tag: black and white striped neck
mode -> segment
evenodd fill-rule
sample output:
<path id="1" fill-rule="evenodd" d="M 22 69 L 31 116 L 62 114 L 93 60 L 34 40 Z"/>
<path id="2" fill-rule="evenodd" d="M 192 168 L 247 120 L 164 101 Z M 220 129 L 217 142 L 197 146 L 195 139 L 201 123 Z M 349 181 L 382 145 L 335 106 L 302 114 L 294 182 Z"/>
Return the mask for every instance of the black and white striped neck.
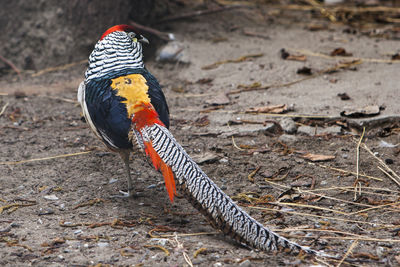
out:
<path id="1" fill-rule="evenodd" d="M 106 36 L 101 40 L 97 42 L 93 51 L 89 57 L 89 66 L 85 74 L 86 81 L 92 80 L 96 80 L 110 77 L 112 73 L 123 72 L 129 69 L 140 69 L 144 68 L 142 49 L 141 43 L 132 41 L 132 39 L 128 36 L 126 32 L 119 31 L 115 31 Z"/>

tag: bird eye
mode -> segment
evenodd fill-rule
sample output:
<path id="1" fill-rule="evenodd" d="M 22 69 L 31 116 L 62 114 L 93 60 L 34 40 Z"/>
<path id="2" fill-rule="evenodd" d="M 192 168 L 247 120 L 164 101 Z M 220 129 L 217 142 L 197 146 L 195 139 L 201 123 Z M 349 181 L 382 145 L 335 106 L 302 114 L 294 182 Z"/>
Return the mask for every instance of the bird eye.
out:
<path id="1" fill-rule="evenodd" d="M 128 35 L 131 39 L 135 38 L 136 36 L 137 35 L 133 32 L 129 32 Z"/>

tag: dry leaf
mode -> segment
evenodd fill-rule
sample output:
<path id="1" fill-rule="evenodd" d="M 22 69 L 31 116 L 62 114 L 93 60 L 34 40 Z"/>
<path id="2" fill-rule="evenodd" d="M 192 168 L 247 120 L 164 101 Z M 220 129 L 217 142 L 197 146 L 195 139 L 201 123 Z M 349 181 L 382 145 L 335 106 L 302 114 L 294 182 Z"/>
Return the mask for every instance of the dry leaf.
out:
<path id="1" fill-rule="evenodd" d="M 261 54 L 253 54 L 245 55 L 235 59 L 230 59 L 222 61 L 219 61 L 209 65 L 203 66 L 202 69 L 205 70 L 213 69 L 219 66 L 220 65 L 228 63 L 237 63 L 253 59 L 254 58 L 262 57 L 265 54 L 259 53 Z"/>
<path id="2" fill-rule="evenodd" d="M 280 51 L 281 54 L 281 58 L 285 60 L 303 61 L 306 61 L 306 56 L 304 55 L 292 55 L 286 51 L 286 50 L 282 48 Z"/>
<path id="3" fill-rule="evenodd" d="M 230 103 L 230 99 L 229 98 L 225 92 L 221 92 L 217 94 L 212 98 L 207 100 L 206 99 L 206 103 L 212 105 L 226 105 Z"/>
<path id="4" fill-rule="evenodd" d="M 203 127 L 209 125 L 210 122 L 207 115 L 206 115 L 202 117 L 197 119 L 193 122 L 193 125 L 199 127 Z"/>
<path id="5" fill-rule="evenodd" d="M 356 118 L 362 117 L 366 117 L 378 115 L 380 114 L 380 107 L 376 105 L 371 105 L 373 106 L 368 106 L 361 108 L 351 108 L 353 107 L 347 108 L 340 113 L 341 116 Z"/>
<path id="6" fill-rule="evenodd" d="M 322 161 L 327 161 L 331 160 L 335 158 L 335 156 L 329 155 L 324 155 L 308 153 L 303 155 L 300 157 L 313 161 L 313 162 Z"/>
<path id="7" fill-rule="evenodd" d="M 306 61 L 306 59 L 307 59 L 305 55 L 289 55 L 286 59 L 286 60 L 301 61 Z"/>
<path id="8" fill-rule="evenodd" d="M 246 113 L 271 113 L 278 114 L 283 113 L 288 111 L 287 105 L 285 104 L 278 104 L 280 105 L 275 105 L 260 107 L 256 107 L 246 110 Z"/>
<path id="9" fill-rule="evenodd" d="M 344 48 L 337 48 L 333 50 L 330 54 L 332 56 L 352 56 L 352 53 L 348 53 Z"/>

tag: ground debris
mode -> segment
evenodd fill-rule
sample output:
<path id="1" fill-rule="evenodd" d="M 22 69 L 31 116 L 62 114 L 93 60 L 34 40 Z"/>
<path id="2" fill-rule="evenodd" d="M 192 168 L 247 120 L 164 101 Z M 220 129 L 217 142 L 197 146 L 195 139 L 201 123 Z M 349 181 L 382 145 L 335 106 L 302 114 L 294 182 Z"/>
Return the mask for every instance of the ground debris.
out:
<path id="1" fill-rule="evenodd" d="M 256 107 L 250 108 L 245 111 L 247 113 L 265 113 L 280 114 L 289 111 L 288 106 L 285 104 L 280 104 L 276 105 L 266 106 L 260 107 Z"/>
<path id="2" fill-rule="evenodd" d="M 211 98 L 206 100 L 205 102 L 210 105 L 218 106 L 230 104 L 230 100 L 227 93 L 223 92 L 221 92 L 215 95 L 215 96 Z"/>
<path id="3" fill-rule="evenodd" d="M 72 208 L 75 209 L 76 209 L 87 206 L 92 206 L 96 204 L 105 202 L 106 201 L 100 198 L 96 198 L 91 200 L 90 200 L 87 202 L 79 204 Z"/>
<path id="4" fill-rule="evenodd" d="M 160 245 L 145 245 L 142 247 L 150 248 L 154 248 L 162 250 L 165 254 L 167 256 L 171 255 L 170 254 L 170 252 L 164 247 Z"/>
<path id="5" fill-rule="evenodd" d="M 306 56 L 301 54 L 297 55 L 292 55 L 283 48 L 280 51 L 281 58 L 285 60 L 303 61 L 306 61 Z"/>
<path id="6" fill-rule="evenodd" d="M 0 206 L 0 214 L 4 212 L 2 211 L 9 210 L 10 210 L 9 213 L 10 213 L 21 207 L 26 207 L 36 205 L 37 203 L 36 201 L 28 200 L 24 200 L 29 203 L 13 203 L 2 206 Z"/>
<path id="7" fill-rule="evenodd" d="M 337 48 L 333 50 L 330 54 L 330 56 L 341 56 L 350 57 L 354 55 L 352 53 L 348 53 L 345 49 L 340 47 L 341 48 Z"/>
<path id="8" fill-rule="evenodd" d="M 340 93 L 336 96 L 340 97 L 341 100 L 350 100 L 351 99 L 350 96 L 349 97 L 347 93 Z"/>
<path id="9" fill-rule="evenodd" d="M 208 70 L 216 68 L 221 65 L 223 64 L 230 63 L 237 63 L 254 59 L 255 58 L 261 57 L 265 54 L 259 53 L 261 54 L 253 54 L 245 55 L 235 59 L 231 59 L 220 61 L 218 61 L 212 64 L 208 65 L 202 67 L 203 70 Z"/>
<path id="10" fill-rule="evenodd" d="M 206 126 L 210 124 L 210 122 L 207 115 L 206 115 L 204 116 L 203 116 L 197 119 L 193 122 L 193 125 L 198 127 L 202 127 Z"/>
<path id="11" fill-rule="evenodd" d="M 323 155 L 317 154 L 307 153 L 303 155 L 301 155 L 301 157 L 309 160 L 313 162 L 328 161 L 335 159 L 335 156 L 331 155 Z"/>
<path id="12" fill-rule="evenodd" d="M 343 110 L 340 114 L 342 116 L 354 118 L 367 117 L 375 116 L 380 114 L 381 107 L 380 109 L 380 107 L 376 105 L 371 105 L 373 106 L 368 106 L 360 108 L 350 107 Z"/>
<path id="13" fill-rule="evenodd" d="M 309 67 L 303 66 L 305 67 L 299 68 L 296 72 L 297 74 L 308 75 L 312 75 L 312 69 Z"/>

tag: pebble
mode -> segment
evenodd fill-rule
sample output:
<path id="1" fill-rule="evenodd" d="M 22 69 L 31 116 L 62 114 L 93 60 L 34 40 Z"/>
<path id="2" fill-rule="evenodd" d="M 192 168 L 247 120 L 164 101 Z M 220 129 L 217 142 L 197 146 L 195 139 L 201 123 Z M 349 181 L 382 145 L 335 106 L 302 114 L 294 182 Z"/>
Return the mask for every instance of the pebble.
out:
<path id="1" fill-rule="evenodd" d="M 377 247 L 376 248 L 376 252 L 378 257 L 381 258 L 384 256 L 385 256 L 386 249 L 383 247 L 379 246 Z"/>
<path id="2" fill-rule="evenodd" d="M 156 188 L 156 184 L 152 184 L 148 186 L 147 189 L 149 189 Z"/>
<path id="3" fill-rule="evenodd" d="M 298 138 L 296 136 L 287 134 L 285 134 L 281 135 L 278 139 L 280 139 L 278 140 L 286 144 L 293 144 L 297 142 L 298 140 Z"/>
<path id="4" fill-rule="evenodd" d="M 168 242 L 168 239 L 160 238 L 155 238 L 151 240 L 152 242 L 157 244 L 161 246 L 165 246 Z"/>
<path id="5" fill-rule="evenodd" d="M 315 129 L 314 127 L 309 126 L 305 125 L 301 125 L 301 126 L 297 128 L 297 133 L 312 136 L 314 135 L 316 130 Z"/>
<path id="6" fill-rule="evenodd" d="M 249 261 L 248 259 L 244 261 L 239 264 L 239 266 L 244 267 L 251 267 L 251 264 L 252 266 L 250 259 Z"/>
<path id="7" fill-rule="evenodd" d="M 221 163 L 227 163 L 230 161 L 226 158 L 223 158 L 218 161 Z"/>
<path id="8" fill-rule="evenodd" d="M 79 229 L 73 232 L 75 233 L 73 234 L 77 235 L 82 233 L 82 231 L 83 230 Z"/>
<path id="9" fill-rule="evenodd" d="M 54 195 L 47 195 L 42 198 L 44 198 L 48 200 L 58 200 L 59 199 L 56 195 L 52 194 Z"/>
<path id="10" fill-rule="evenodd" d="M 110 246 L 109 245 L 109 243 L 107 242 L 99 242 L 97 243 L 98 247 L 103 248 Z"/>
<path id="11" fill-rule="evenodd" d="M 288 134 L 292 134 L 296 133 L 297 129 L 296 125 L 293 119 L 287 117 L 279 120 L 279 122 L 283 130 Z"/>
<path id="12" fill-rule="evenodd" d="M 118 181 L 119 180 L 115 178 L 111 178 L 108 183 L 108 184 L 112 184 Z"/>
<path id="13" fill-rule="evenodd" d="M 328 134 L 337 135 L 341 133 L 341 126 L 328 126 L 330 127 L 323 128 L 319 127 L 317 130 L 317 134 Z"/>

